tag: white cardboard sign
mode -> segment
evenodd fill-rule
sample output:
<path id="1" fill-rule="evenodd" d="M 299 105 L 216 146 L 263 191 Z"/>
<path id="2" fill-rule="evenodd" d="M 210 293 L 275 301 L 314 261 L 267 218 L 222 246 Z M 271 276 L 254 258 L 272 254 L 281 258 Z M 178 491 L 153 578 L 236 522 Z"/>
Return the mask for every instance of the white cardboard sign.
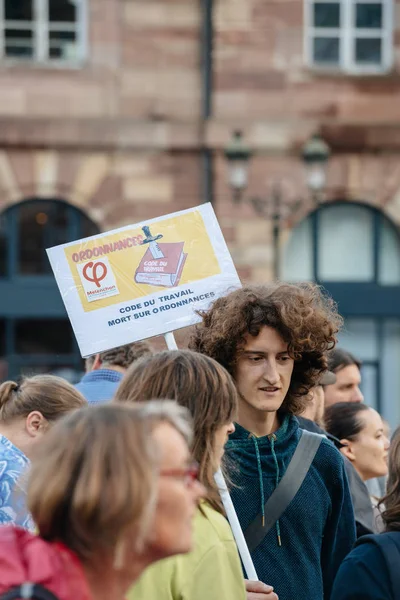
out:
<path id="1" fill-rule="evenodd" d="M 82 355 L 86 356 L 118 346 L 169 332 L 195 323 L 200 320 L 195 311 L 206 308 L 217 298 L 240 286 L 240 282 L 211 204 L 204 204 L 195 208 L 148 220 L 87 238 L 48 249 L 47 253 Z"/>

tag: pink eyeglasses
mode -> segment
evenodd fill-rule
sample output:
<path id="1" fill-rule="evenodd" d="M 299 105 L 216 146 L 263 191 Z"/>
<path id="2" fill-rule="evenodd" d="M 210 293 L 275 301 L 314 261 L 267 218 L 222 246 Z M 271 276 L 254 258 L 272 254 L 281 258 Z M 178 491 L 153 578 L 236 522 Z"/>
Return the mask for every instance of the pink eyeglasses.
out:
<path id="1" fill-rule="evenodd" d="M 191 463 L 187 468 L 177 469 L 173 469 L 161 470 L 159 474 L 164 477 L 169 477 L 182 480 L 186 484 L 184 485 L 189 485 L 194 482 L 198 480 L 199 470 L 199 465 L 196 463 Z"/>

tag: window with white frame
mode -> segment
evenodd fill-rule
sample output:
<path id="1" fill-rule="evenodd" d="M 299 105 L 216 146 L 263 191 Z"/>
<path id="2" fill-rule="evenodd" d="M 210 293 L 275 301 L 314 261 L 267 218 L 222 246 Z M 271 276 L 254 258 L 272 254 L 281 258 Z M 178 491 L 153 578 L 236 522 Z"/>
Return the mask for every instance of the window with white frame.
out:
<path id="1" fill-rule="evenodd" d="M 0 0 L 0 58 L 18 61 L 22 60 L 43 63 L 58 63 L 73 64 L 78 63 L 85 59 L 86 53 L 86 0 Z"/>
<path id="2" fill-rule="evenodd" d="M 305 0 L 305 43 L 306 57 L 308 65 L 316 68 L 331 69 L 356 74 L 381 73 L 386 72 L 392 67 L 393 53 L 393 0 L 339 0 L 335 1 L 323 0 Z"/>

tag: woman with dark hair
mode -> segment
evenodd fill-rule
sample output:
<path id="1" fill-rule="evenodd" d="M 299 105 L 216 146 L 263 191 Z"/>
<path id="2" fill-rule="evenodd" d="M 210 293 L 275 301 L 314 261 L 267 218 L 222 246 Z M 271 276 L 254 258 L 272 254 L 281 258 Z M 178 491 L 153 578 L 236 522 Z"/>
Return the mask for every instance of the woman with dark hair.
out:
<path id="1" fill-rule="evenodd" d="M 367 496 L 367 489 L 365 482 L 373 478 L 387 475 L 388 469 L 387 460 L 389 445 L 389 441 L 385 434 L 385 426 L 379 414 L 373 409 L 362 403 L 350 402 L 342 402 L 327 407 L 325 411 L 325 421 L 326 431 L 332 435 L 340 441 L 340 451 L 351 464 L 353 468 L 350 473 L 352 482 L 351 488 L 353 503 L 356 509 L 357 518 L 356 523 L 358 537 L 370 533 L 378 532 L 377 523 L 374 517 L 373 500 Z M 361 511 L 359 504 L 363 502 L 367 502 Z"/>
<path id="2" fill-rule="evenodd" d="M 345 560 L 340 568 L 334 584 L 331 600 L 400 600 L 400 428 L 398 428 L 392 438 L 389 453 L 389 473 L 387 493 L 380 503 L 383 508 L 382 517 L 386 532 L 376 535 L 368 535 L 359 539 L 356 546 Z"/>
<path id="3" fill-rule="evenodd" d="M 200 505 L 195 519 L 194 548 L 190 554 L 165 561 L 146 572 L 128 597 L 132 600 L 147 600 L 152 597 L 161 600 L 194 600 L 206 598 L 210 600 L 244 600 L 246 596 L 243 576 L 237 549 L 224 512 L 214 476 L 221 464 L 228 435 L 234 431 L 233 421 L 237 411 L 237 393 L 233 380 L 223 367 L 214 360 L 196 353 L 185 350 L 159 353 L 152 357 L 142 358 L 130 367 L 116 394 L 115 402 L 134 403 L 156 399 L 174 398 L 179 405 L 188 408 L 193 418 L 194 435 L 192 449 L 192 455 L 199 465 L 199 480 L 207 490 L 205 501 Z M 256 584 L 261 591 L 270 591 L 264 597 L 268 600 L 273 600 L 277 598 L 269 587 Z"/>
<path id="4" fill-rule="evenodd" d="M 228 369 L 234 379 L 240 396 L 236 429 L 228 441 L 225 451 L 236 468 L 229 471 L 234 484 L 230 493 L 260 580 L 272 585 L 281 600 L 304 600 L 329 598 L 334 577 L 341 562 L 351 548 L 355 539 L 354 516 L 342 457 L 326 438 L 300 429 L 296 416 L 302 412 L 310 400 L 310 391 L 317 385 L 327 368 L 326 352 L 334 347 L 341 320 L 332 299 L 324 295 L 318 286 L 311 284 L 291 285 L 283 283 L 244 287 L 216 300 L 208 311 L 201 312 L 202 320 L 196 327 L 190 343 L 191 348 L 212 357 Z"/>
<path id="5" fill-rule="evenodd" d="M 339 439 L 342 445 L 340 451 L 350 461 L 361 478 L 364 482 L 375 477 L 387 475 L 388 471 L 388 452 L 390 444 L 385 434 L 385 428 L 381 417 L 376 410 L 362 403 L 349 403 L 345 402 L 332 405 L 325 410 L 325 423 L 327 432 Z"/>
<path id="6" fill-rule="evenodd" d="M 36 524 L 38 536 L 14 526 L 0 527 L 0 598 L 33 598 L 63 600 L 123 600 L 128 587 L 148 565 L 167 556 L 190 551 L 192 544 L 192 522 L 198 501 L 205 489 L 196 481 L 196 470 L 191 467 L 188 445 L 191 439 L 190 419 L 186 411 L 172 402 L 143 404 L 136 407 L 110 405 L 81 409 L 58 422 L 46 436 L 34 458 L 28 484 L 28 506 Z"/>

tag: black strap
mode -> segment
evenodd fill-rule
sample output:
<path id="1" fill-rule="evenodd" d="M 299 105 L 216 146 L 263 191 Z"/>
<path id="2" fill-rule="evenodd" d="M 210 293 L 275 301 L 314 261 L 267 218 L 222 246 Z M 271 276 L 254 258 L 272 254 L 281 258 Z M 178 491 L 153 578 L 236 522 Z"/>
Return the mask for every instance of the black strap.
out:
<path id="1" fill-rule="evenodd" d="M 322 440 L 324 436 L 301 429 L 301 436 L 295 451 L 285 473 L 277 487 L 264 505 L 265 521 L 264 526 L 262 522 L 262 515 L 259 513 L 246 530 L 244 534 L 250 552 L 254 551 L 263 540 L 271 528 L 282 515 L 299 490 L 307 474 Z"/>
<path id="2" fill-rule="evenodd" d="M 367 535 L 362 537 L 357 540 L 356 545 L 357 546 L 367 543 L 372 543 L 379 547 L 384 557 L 388 569 L 392 590 L 393 597 L 395 600 L 399 600 L 400 596 L 400 571 L 399 566 L 400 544 L 400 532 L 387 532 L 382 534 L 372 535 Z"/>
<path id="3" fill-rule="evenodd" d="M 59 600 L 52 592 L 40 585 L 27 582 L 5 593 L 0 596 L 0 600 L 21 600 L 25 599 L 40 600 Z"/>

